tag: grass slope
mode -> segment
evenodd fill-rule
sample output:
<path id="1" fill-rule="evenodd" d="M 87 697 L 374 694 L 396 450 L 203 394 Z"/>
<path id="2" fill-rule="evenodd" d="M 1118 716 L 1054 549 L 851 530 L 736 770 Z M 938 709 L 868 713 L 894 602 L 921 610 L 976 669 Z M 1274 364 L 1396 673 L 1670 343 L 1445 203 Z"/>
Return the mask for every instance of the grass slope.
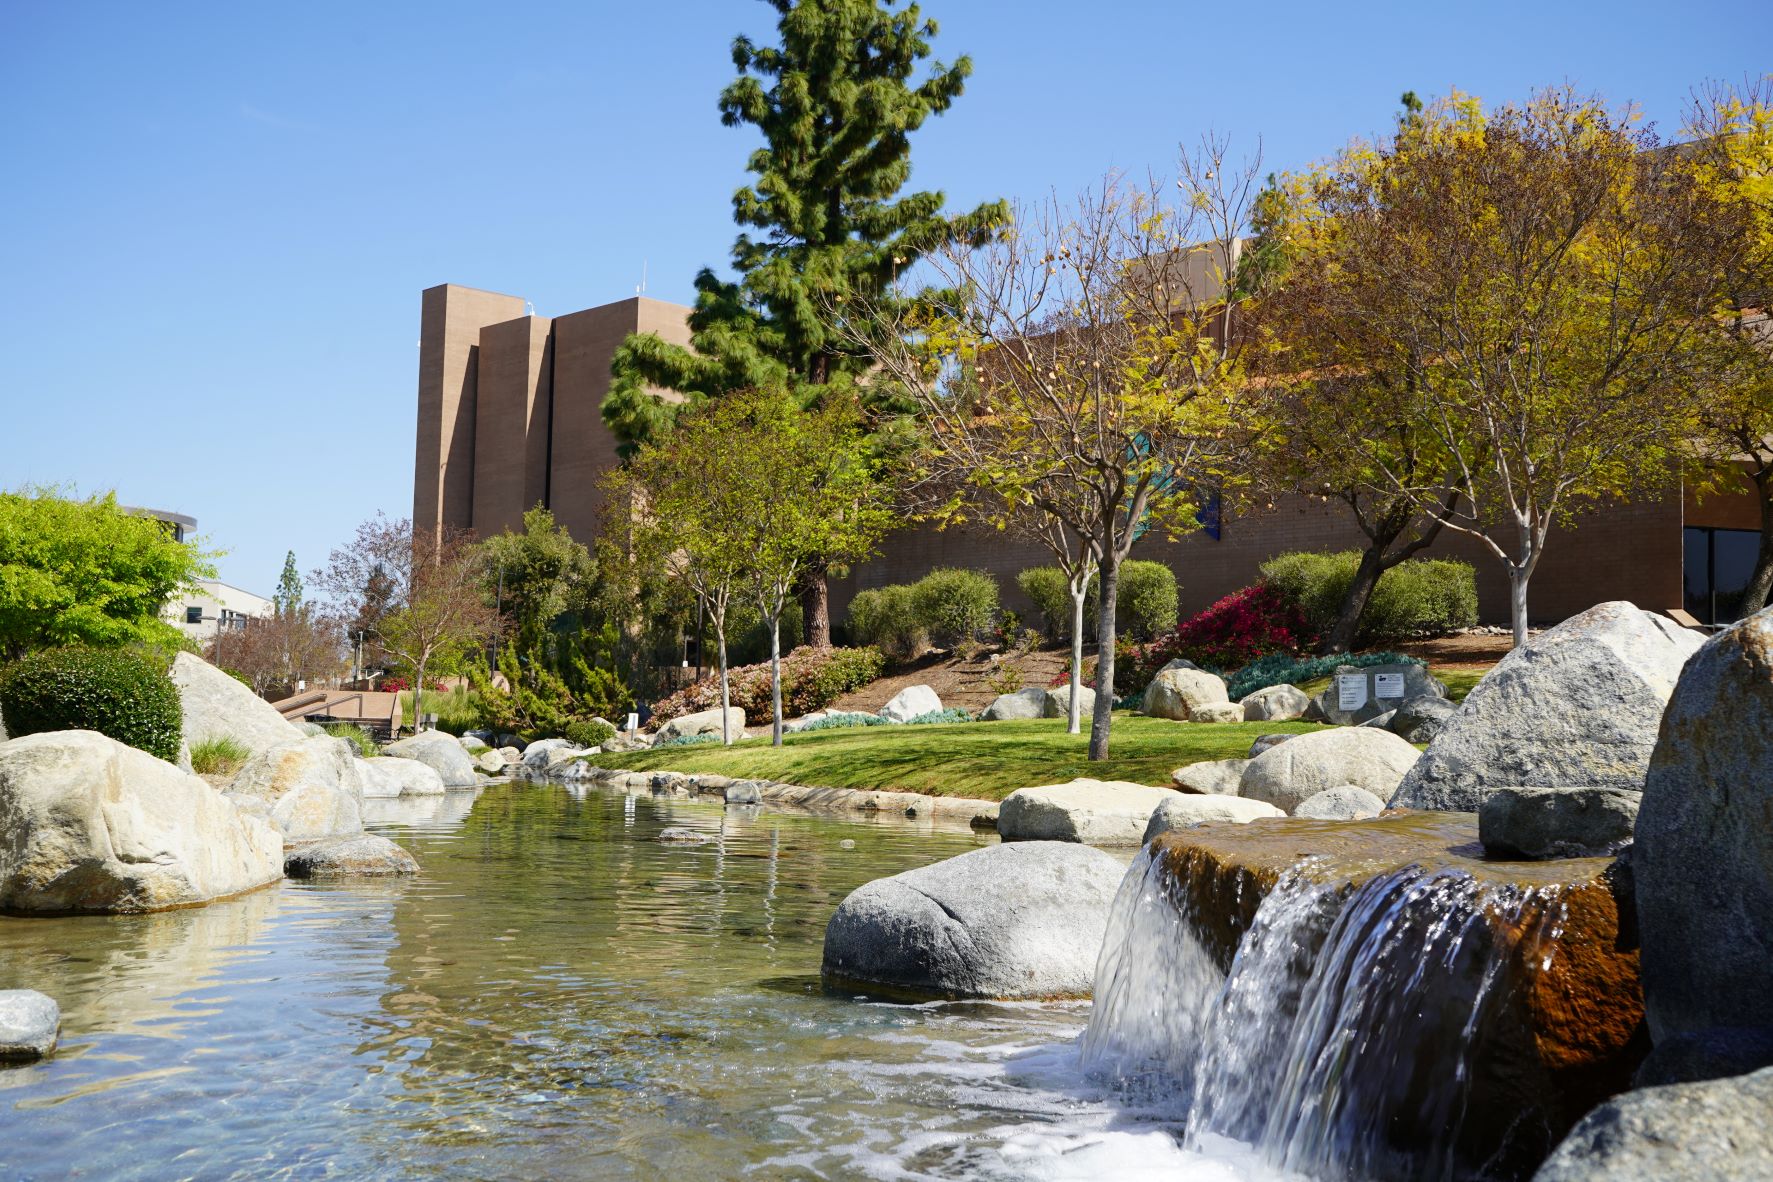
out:
<path id="1" fill-rule="evenodd" d="M 1116 713 L 1109 760 L 1092 764 L 1087 758 L 1088 734 L 1068 736 L 1063 719 L 940 725 L 866 727 L 786 736 L 783 748 L 773 748 L 766 737 L 723 748 L 715 744 L 591 756 L 598 766 L 691 773 L 704 772 L 814 786 L 915 791 L 939 795 L 999 800 L 1018 787 L 1063 782 L 1078 777 L 1167 785 L 1174 768 L 1201 761 L 1245 756 L 1253 739 L 1264 733 L 1302 733 L 1320 728 L 1310 723 L 1191 724 Z"/>

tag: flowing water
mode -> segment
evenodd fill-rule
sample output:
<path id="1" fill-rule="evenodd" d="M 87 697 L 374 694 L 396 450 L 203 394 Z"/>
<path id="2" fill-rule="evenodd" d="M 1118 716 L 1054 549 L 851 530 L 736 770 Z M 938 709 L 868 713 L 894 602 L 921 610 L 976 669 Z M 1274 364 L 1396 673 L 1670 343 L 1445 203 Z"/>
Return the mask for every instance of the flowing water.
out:
<path id="1" fill-rule="evenodd" d="M 822 993 L 817 980 L 823 927 L 841 897 L 864 881 L 967 851 L 993 837 L 902 822 L 841 820 L 556 787 L 496 786 L 476 794 L 372 803 L 374 827 L 410 848 L 424 869 L 416 881 L 278 885 L 223 904 L 141 917 L 0 919 L 0 988 L 40 988 L 63 1006 L 63 1046 L 46 1062 L 0 1070 L 0 1179 L 459 1178 L 640 1179 L 1242 1179 L 1275 1177 L 1243 1147 L 1204 1132 L 1189 1147 L 1173 1105 L 1130 1103 L 1115 1084 L 1090 1082 L 1077 1061 L 1088 1005 L 882 1004 Z M 693 826 L 716 839 L 693 847 L 657 843 L 665 826 Z"/>

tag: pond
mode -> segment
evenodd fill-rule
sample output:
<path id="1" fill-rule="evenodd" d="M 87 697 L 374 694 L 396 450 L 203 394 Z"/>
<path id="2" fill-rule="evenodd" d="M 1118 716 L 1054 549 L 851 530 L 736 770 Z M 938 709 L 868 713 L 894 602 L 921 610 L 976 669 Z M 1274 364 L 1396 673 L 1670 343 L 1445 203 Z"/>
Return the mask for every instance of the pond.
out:
<path id="1" fill-rule="evenodd" d="M 7 1179 L 343 1178 L 760 1179 L 1232 1179 L 1262 1176 L 1232 1144 L 1206 1158 L 1180 1149 L 1180 1125 L 1161 1113 L 1130 1112 L 1092 1088 L 1076 1069 L 1088 1004 L 888 1004 L 822 992 L 817 979 L 824 925 L 840 899 L 862 882 L 967 851 L 995 837 L 898 821 L 858 821 L 556 787 L 497 785 L 472 794 L 373 802 L 372 827 L 410 848 L 424 869 L 414 881 L 281 885 L 205 908 L 133 918 L 0 919 L 0 988 L 33 987 L 56 997 L 63 1009 L 63 1046 L 49 1061 L 0 1070 L 0 1177 Z M 659 831 L 686 825 L 715 837 L 700 846 L 659 844 Z"/>

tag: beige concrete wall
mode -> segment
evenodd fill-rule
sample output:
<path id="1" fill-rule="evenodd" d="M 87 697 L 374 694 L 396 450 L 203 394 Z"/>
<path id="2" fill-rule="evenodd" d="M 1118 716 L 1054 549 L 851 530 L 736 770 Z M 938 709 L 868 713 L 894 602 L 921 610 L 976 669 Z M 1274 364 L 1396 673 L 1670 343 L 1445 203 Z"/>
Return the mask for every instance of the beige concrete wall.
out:
<path id="1" fill-rule="evenodd" d="M 552 320 L 542 317 L 528 316 L 483 327 L 479 334 L 472 518 L 474 531 L 483 538 L 509 529 L 521 530 L 523 512 L 547 501 Z"/>
<path id="2" fill-rule="evenodd" d="M 518 297 L 447 284 L 424 290 L 422 297 L 418 406 L 416 432 L 413 519 L 415 528 L 471 527 L 473 523 L 474 435 L 476 423 L 477 356 L 481 328 L 522 315 L 524 302 Z"/>

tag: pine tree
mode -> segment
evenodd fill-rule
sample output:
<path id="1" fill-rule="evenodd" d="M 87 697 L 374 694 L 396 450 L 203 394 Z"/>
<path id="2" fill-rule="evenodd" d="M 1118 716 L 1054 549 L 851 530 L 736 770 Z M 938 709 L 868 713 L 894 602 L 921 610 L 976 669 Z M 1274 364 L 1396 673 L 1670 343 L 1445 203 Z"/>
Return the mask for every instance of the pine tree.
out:
<path id="1" fill-rule="evenodd" d="M 300 607 L 305 597 L 304 588 L 298 572 L 294 554 L 292 550 L 286 553 L 286 558 L 277 589 L 273 597 L 274 609 L 278 615 L 284 615 Z"/>
<path id="2" fill-rule="evenodd" d="M 1003 202 L 987 203 L 964 215 L 947 216 L 940 191 L 901 193 L 911 176 L 909 135 L 953 104 L 972 68 L 964 55 L 948 67 L 936 61 L 922 80 L 915 77 L 938 29 L 914 3 L 900 10 L 896 0 L 769 0 L 779 13 L 780 46 L 759 46 L 743 35 L 734 41 L 733 60 L 741 75 L 722 92 L 719 104 L 723 124 L 756 126 L 766 142 L 747 163 L 756 180 L 736 191 L 732 207 L 741 230 L 730 256 L 739 279 L 726 282 L 708 268 L 698 274 L 688 350 L 650 334 L 632 334 L 617 353 L 603 415 L 628 452 L 670 427 L 678 406 L 647 392 L 648 385 L 681 393 L 689 404 L 738 390 L 786 386 L 804 407 L 822 402 L 828 387 L 849 385 L 871 365 L 864 344 L 842 337 L 830 324 L 830 309 L 853 297 L 877 306 L 891 300 L 894 280 L 930 251 L 948 242 L 983 242 L 1008 216 Z M 829 644 L 824 565 L 812 565 L 802 594 L 809 643 Z"/>

